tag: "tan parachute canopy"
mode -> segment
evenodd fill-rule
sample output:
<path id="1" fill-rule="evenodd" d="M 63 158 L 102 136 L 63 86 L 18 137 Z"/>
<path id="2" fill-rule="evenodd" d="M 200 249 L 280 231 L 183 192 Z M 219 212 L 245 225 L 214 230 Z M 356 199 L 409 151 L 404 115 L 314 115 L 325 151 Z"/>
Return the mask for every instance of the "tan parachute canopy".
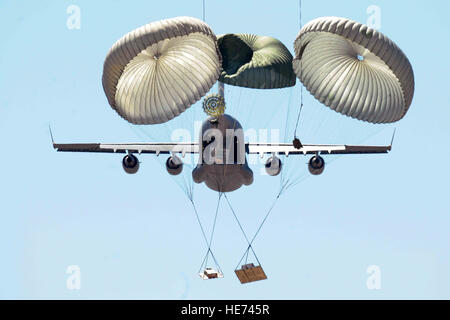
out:
<path id="1" fill-rule="evenodd" d="M 270 89 L 294 86 L 297 81 L 292 69 L 292 56 L 288 49 L 278 40 L 272 37 L 247 34 L 226 34 L 218 37 L 218 44 L 223 60 L 222 66 L 223 70 L 219 80 L 224 83 L 231 85 L 259 89 Z"/>
<path id="2" fill-rule="evenodd" d="M 216 38 L 210 27 L 200 20 L 188 17 L 179 17 L 150 23 L 125 35 L 113 45 L 108 54 L 104 63 L 103 78 L 103 87 L 109 103 L 120 115 L 128 121 L 135 124 L 154 124 L 166 122 L 183 112 L 207 93 L 219 77 L 221 68 L 221 58 Z"/>
<path id="3" fill-rule="evenodd" d="M 296 56 L 293 62 L 294 71 L 305 86 L 318 100 L 332 109 L 348 116 L 373 123 L 389 123 L 397 121 L 404 117 L 412 102 L 414 91 L 414 76 L 410 62 L 398 46 L 383 34 L 369 27 L 348 19 L 335 17 L 323 17 L 310 22 L 302 28 L 294 43 Z"/>

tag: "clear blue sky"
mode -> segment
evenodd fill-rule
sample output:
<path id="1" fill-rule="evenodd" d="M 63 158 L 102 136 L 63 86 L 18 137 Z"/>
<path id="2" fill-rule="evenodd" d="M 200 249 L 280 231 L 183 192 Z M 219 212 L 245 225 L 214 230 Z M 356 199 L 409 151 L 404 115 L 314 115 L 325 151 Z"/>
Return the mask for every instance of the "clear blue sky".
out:
<path id="1" fill-rule="evenodd" d="M 57 142 L 125 142 L 167 138 L 172 130 L 204 118 L 198 103 L 168 126 L 136 127 L 125 122 L 108 106 L 101 84 L 103 61 L 110 46 L 125 33 L 149 22 L 182 15 L 202 18 L 202 1 L 80 1 L 23 1 L 1 0 L 0 6 L 0 130 L 3 154 L 0 160 L 2 186 L 0 200 L 0 298 L 23 298 L 246 299 L 295 299 L 328 298 L 384 299 L 399 298 L 450 298 L 450 206 L 448 201 L 450 117 L 448 1 L 303 1 L 303 22 L 322 16 L 342 16 L 365 23 L 370 16 L 366 10 L 371 4 L 381 8 L 381 30 L 395 41 L 409 57 L 415 72 L 416 86 L 414 101 L 406 117 L 395 125 L 383 126 L 367 125 L 334 113 L 305 93 L 305 111 L 298 134 L 308 143 L 354 143 L 387 144 L 395 126 L 397 133 L 393 151 L 388 155 L 338 157 L 332 159 L 321 177 L 308 177 L 305 158 L 285 162 L 286 175 L 303 179 L 281 197 L 255 243 L 255 249 L 269 280 L 242 286 L 232 272 L 247 246 L 225 202 L 221 205 L 213 249 L 225 273 L 224 280 L 201 281 L 196 274 L 206 249 L 191 206 L 179 185 L 180 181 L 168 176 L 162 164 L 165 159 L 155 160 L 152 155 L 142 156 L 140 173 L 132 177 L 122 172 L 120 155 L 59 154 L 52 149 L 47 127 L 51 123 Z M 206 21 L 216 33 L 253 33 L 277 37 L 290 49 L 299 29 L 298 1 L 206 1 Z M 300 85 L 294 88 L 270 92 L 227 87 L 226 95 L 229 111 L 247 128 L 263 128 L 287 130 L 290 141 Z M 228 195 L 250 236 L 254 233 L 278 189 L 280 179 L 260 175 L 261 164 L 254 164 L 255 183 Z M 194 197 L 208 233 L 211 227 L 217 195 L 202 185 L 195 185 Z M 77 264 L 81 269 L 81 290 L 67 290 L 66 267 Z M 375 264 L 381 269 L 381 290 L 368 290 L 366 268 Z M 81 9 L 81 29 L 69 30 L 66 24 L 70 4 Z M 183 177 L 191 176 L 187 167 Z"/>

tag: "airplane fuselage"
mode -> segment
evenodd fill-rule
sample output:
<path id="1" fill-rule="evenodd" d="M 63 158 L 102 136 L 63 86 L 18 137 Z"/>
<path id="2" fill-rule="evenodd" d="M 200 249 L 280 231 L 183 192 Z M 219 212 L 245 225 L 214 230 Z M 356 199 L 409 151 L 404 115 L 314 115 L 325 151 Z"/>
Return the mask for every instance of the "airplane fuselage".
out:
<path id="1" fill-rule="evenodd" d="M 209 118 L 203 122 L 199 139 L 199 163 L 192 173 L 193 180 L 197 183 L 204 182 L 212 190 L 220 192 L 229 192 L 237 190 L 243 185 L 250 185 L 253 181 L 253 173 L 247 164 L 245 148 L 244 136 L 242 127 L 238 121 L 229 115 L 225 114 L 215 118 Z"/>

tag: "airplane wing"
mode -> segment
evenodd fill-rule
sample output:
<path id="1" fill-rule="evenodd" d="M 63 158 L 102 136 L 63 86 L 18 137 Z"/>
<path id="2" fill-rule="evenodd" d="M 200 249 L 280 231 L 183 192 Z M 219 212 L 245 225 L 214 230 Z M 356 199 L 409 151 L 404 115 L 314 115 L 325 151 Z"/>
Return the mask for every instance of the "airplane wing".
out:
<path id="1" fill-rule="evenodd" d="M 262 156 L 265 154 L 283 154 L 287 156 L 292 155 L 323 154 L 378 154 L 387 153 L 392 150 L 392 146 L 366 146 L 344 145 L 305 145 L 301 148 L 297 149 L 291 144 L 285 143 L 281 144 L 277 143 L 267 144 L 258 144 L 246 143 L 246 152 L 249 154 L 259 154 Z"/>
<path id="2" fill-rule="evenodd" d="M 117 144 L 99 143 L 85 143 L 63 144 L 53 143 L 53 147 L 60 152 L 83 152 L 106 153 L 137 153 L 139 154 L 146 153 L 159 155 L 160 154 L 181 153 L 182 155 L 187 154 L 199 153 L 199 148 L 198 143 L 180 143 L 172 142 L 170 143 L 121 143 Z M 260 144 L 246 143 L 246 153 L 251 154 L 284 154 L 287 156 L 291 155 L 324 154 L 374 154 L 387 153 L 391 150 L 391 146 L 365 146 L 343 145 L 303 145 L 302 149 L 297 149 L 291 144 L 286 143 L 278 144 L 280 143 Z"/>
<path id="3" fill-rule="evenodd" d="M 118 143 L 120 144 L 90 143 L 60 144 L 53 143 L 53 147 L 60 152 L 83 152 L 106 153 L 138 153 L 136 154 L 146 153 L 159 155 L 160 154 L 180 153 L 183 155 L 191 153 L 199 153 L 198 143 L 188 143 L 174 142 L 172 143 Z"/>

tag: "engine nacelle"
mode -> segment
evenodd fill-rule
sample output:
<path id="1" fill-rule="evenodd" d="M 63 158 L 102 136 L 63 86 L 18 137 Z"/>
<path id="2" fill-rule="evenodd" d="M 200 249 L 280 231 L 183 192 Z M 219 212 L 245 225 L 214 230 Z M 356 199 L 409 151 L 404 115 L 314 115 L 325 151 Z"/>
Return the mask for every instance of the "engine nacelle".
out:
<path id="1" fill-rule="evenodd" d="M 276 156 L 272 156 L 266 161 L 265 168 L 267 174 L 271 176 L 276 176 L 280 174 L 282 168 L 282 164 L 281 160 L 277 157 Z"/>
<path id="2" fill-rule="evenodd" d="M 132 154 L 129 154 L 125 156 L 122 161 L 122 165 L 125 172 L 129 174 L 136 174 L 139 169 L 139 162 L 137 157 Z"/>
<path id="3" fill-rule="evenodd" d="M 178 175 L 182 172 L 183 168 L 183 164 L 182 160 L 178 157 L 174 155 L 170 157 L 169 157 L 166 162 L 166 166 L 167 172 L 171 175 Z"/>
<path id="4" fill-rule="evenodd" d="M 325 166 L 325 162 L 323 158 L 321 156 L 317 155 L 311 158 L 308 165 L 309 172 L 313 175 L 319 175 L 323 173 Z"/>

